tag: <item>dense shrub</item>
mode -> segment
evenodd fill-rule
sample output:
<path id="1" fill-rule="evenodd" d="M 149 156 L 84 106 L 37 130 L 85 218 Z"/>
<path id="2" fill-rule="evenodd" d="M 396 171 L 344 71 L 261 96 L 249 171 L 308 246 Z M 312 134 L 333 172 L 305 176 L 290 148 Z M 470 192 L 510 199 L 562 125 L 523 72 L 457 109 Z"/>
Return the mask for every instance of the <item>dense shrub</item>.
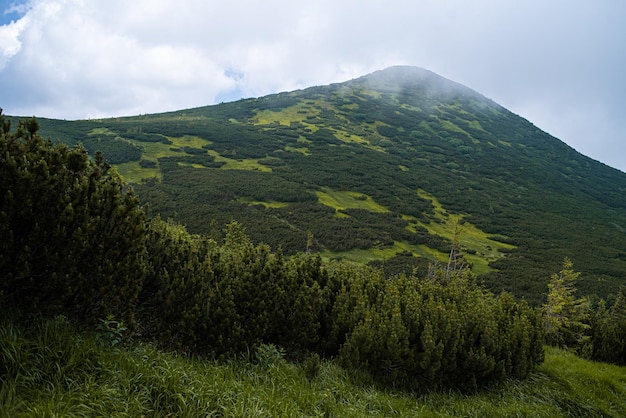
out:
<path id="1" fill-rule="evenodd" d="M 442 387 L 472 389 L 492 381 L 508 377 L 523 378 L 538 364 L 543 361 L 542 332 L 541 316 L 522 302 L 516 302 L 509 293 L 495 297 L 477 285 L 466 271 L 454 275 L 446 281 L 427 279 L 421 280 L 411 276 L 400 276 L 387 280 L 379 273 L 358 277 L 345 284 L 337 298 L 335 309 L 337 317 L 335 335 L 346 337 L 340 349 L 340 361 L 348 367 L 366 369 L 382 382 L 419 390 Z"/>
<path id="2" fill-rule="evenodd" d="M 199 349 L 205 344 L 215 345 L 215 342 L 207 338 L 210 317 L 217 318 L 219 313 L 234 309 L 232 299 L 228 294 L 222 294 L 222 289 L 210 288 L 213 282 L 213 271 L 206 266 L 210 255 L 215 252 L 216 244 L 200 236 L 189 234 L 184 227 L 163 221 L 158 217 L 149 222 L 146 242 L 150 268 L 139 296 L 138 315 L 141 332 L 150 338 L 178 346 Z M 219 297 L 221 307 L 211 306 L 211 312 L 208 312 L 210 295 L 214 299 Z M 225 323 L 223 327 L 228 327 L 230 323 Z"/>
<path id="3" fill-rule="evenodd" d="M 91 136 L 84 136 L 80 142 L 92 156 L 99 152 L 103 153 L 111 164 L 121 164 L 133 161 L 140 161 L 142 154 L 142 149 L 138 146 L 125 139 L 120 137 L 106 136 L 103 138 Z"/>
<path id="4" fill-rule="evenodd" d="M 15 134 L 4 128 L 0 134 L 0 260 L 0 297 L 2 302 L 24 312 L 38 312 L 48 315 L 62 314 L 82 322 L 93 322 L 110 314 L 132 322 L 133 306 L 142 282 L 145 270 L 144 213 L 135 194 L 126 187 L 116 172 L 98 154 L 94 162 L 89 159 L 84 148 L 78 146 L 73 149 L 44 140 L 37 134 L 38 125 L 34 118 L 20 123 Z"/>
<path id="5" fill-rule="evenodd" d="M 140 318 L 146 333 L 185 349 L 219 356 L 240 353 L 262 343 L 275 344 L 294 350 L 315 348 L 319 342 L 319 335 L 328 307 L 325 286 L 325 275 L 319 257 L 295 257 L 287 261 L 280 252 L 272 254 L 266 245 L 254 246 L 237 223 L 232 223 L 227 228 L 223 245 L 197 235 L 189 234 L 183 227 L 156 219 L 150 223 L 148 237 L 151 271 L 146 280 L 140 296 Z"/>
<path id="6" fill-rule="evenodd" d="M 620 365 L 626 365 L 626 287 L 622 286 L 614 304 L 608 309 L 604 301 L 601 301 L 597 309 L 591 314 L 590 323 L 590 338 L 587 346 L 583 353 L 594 360 L 608 362 Z"/>
<path id="7" fill-rule="evenodd" d="M 594 309 L 588 298 L 576 298 L 576 286 L 580 273 L 573 270 L 573 264 L 570 259 L 565 258 L 561 272 L 552 275 L 548 287 L 547 303 L 543 307 L 545 316 L 544 320 L 546 343 L 550 345 L 564 348 L 589 359 L 622 365 L 626 364 L 626 287 L 622 286 L 614 302 L 609 308 L 604 300 L 600 300 Z"/>

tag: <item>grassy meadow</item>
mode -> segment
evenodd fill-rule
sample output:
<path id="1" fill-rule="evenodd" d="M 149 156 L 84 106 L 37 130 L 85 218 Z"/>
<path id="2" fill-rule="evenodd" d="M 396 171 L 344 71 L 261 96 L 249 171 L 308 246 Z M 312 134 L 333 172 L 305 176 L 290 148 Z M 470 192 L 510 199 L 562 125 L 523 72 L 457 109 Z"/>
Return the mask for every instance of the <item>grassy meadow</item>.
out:
<path id="1" fill-rule="evenodd" d="M 150 344 L 125 340 L 112 328 L 106 332 L 78 333 L 62 317 L 24 327 L 5 320 L 0 327 L 0 362 L 2 381 L 0 392 L 0 417 L 73 417 L 96 416 L 123 417 L 238 417 L 376 417 L 405 416 L 438 417 L 617 417 L 626 415 L 626 368 L 584 360 L 562 350 L 546 347 L 546 361 L 525 381 L 507 381 L 476 393 L 432 392 L 424 387 L 414 393 L 377 387 L 367 375 L 344 370 L 332 361 L 309 357 L 302 361 L 288 361 L 281 350 L 273 346 L 261 346 L 259 350 L 236 359 L 217 361 L 159 350 Z"/>

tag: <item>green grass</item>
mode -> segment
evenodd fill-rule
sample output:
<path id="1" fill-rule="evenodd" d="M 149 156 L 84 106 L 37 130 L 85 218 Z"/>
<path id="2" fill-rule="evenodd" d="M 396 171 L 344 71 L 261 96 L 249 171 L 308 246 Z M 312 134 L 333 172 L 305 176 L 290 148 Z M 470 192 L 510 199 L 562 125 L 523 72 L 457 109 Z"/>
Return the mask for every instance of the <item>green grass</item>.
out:
<path id="1" fill-rule="evenodd" d="M 322 191 L 317 191 L 316 194 L 318 197 L 320 203 L 333 208 L 338 211 L 346 209 L 363 209 L 371 212 L 382 213 L 390 212 L 387 208 L 375 202 L 371 197 L 359 192 L 347 191 L 336 191 L 329 188 L 323 188 Z M 338 212 L 337 216 L 343 215 Z"/>
<path id="2" fill-rule="evenodd" d="M 307 156 L 312 155 L 307 147 L 299 147 L 285 146 L 284 150 L 290 152 L 297 152 L 302 154 L 303 155 Z"/>
<path id="3" fill-rule="evenodd" d="M 161 174 L 158 162 L 158 158 L 179 156 L 183 153 L 177 149 L 185 147 L 199 148 L 211 142 L 196 136 L 185 135 L 181 137 L 167 137 L 173 144 L 167 144 L 159 142 L 144 142 L 133 140 L 127 140 L 141 147 L 143 152 L 142 159 L 155 162 L 157 166 L 153 168 L 145 168 L 141 167 L 138 161 L 134 161 L 116 165 L 117 169 L 124 179 L 129 182 L 137 183 L 144 179 L 154 178 L 161 179 Z M 102 134 L 107 128 L 97 128 L 91 133 L 97 132 Z"/>
<path id="4" fill-rule="evenodd" d="M 331 361 L 322 361 L 319 369 L 308 369 L 302 364 L 289 362 L 279 355 L 259 356 L 252 352 L 242 358 L 221 362 L 160 351 L 148 343 L 127 343 L 124 347 L 108 345 L 94 334 L 75 333 L 65 319 L 59 318 L 23 329 L 4 319 L 0 327 L 0 417 L 58 416 L 69 417 L 96 416 L 127 417 L 194 416 L 361 417 L 413 416 L 428 417 L 517 417 L 522 416 L 545 417 L 617 417 L 626 415 L 626 368 L 586 361 L 564 351 L 547 348 L 545 363 L 526 380 L 504 382 L 472 394 L 421 391 L 416 394 L 378 387 L 364 374 L 344 370 Z"/>
<path id="5" fill-rule="evenodd" d="M 449 254 L 443 253 L 437 250 L 424 245 L 414 245 L 404 241 L 394 241 L 393 245 L 380 248 L 374 247 L 366 249 L 352 249 L 348 251 L 336 252 L 326 250 L 320 254 L 324 259 L 338 259 L 365 264 L 374 261 L 383 261 L 389 259 L 402 252 L 410 252 L 416 256 L 428 258 L 426 259 L 435 261 L 444 262 L 448 260 Z"/>
<path id="6" fill-rule="evenodd" d="M 415 221 L 415 224 L 426 228 L 431 234 L 441 236 L 453 241 L 456 233 L 459 244 L 462 250 L 466 250 L 464 256 L 473 266 L 473 271 L 477 274 L 485 274 L 492 270 L 487 264 L 504 256 L 499 249 L 512 250 L 516 246 L 495 240 L 491 235 L 483 231 L 464 219 L 464 215 L 448 213 L 436 198 L 423 190 L 418 190 L 418 195 L 422 198 L 430 200 L 434 208 L 434 214 L 431 218 L 431 222 L 427 223 Z M 410 217 L 405 216 L 405 219 L 410 220 Z"/>
<path id="7" fill-rule="evenodd" d="M 471 263 L 473 272 L 479 275 L 492 271 L 488 264 L 502 257 L 501 249 L 512 250 L 515 246 L 498 241 L 488 234 L 464 219 L 464 215 L 448 213 L 437 199 L 423 190 L 419 190 L 418 195 L 422 198 L 430 200 L 434 208 L 434 213 L 431 217 L 431 222 L 422 222 L 410 216 L 404 215 L 403 218 L 409 222 L 408 229 L 415 232 L 415 226 L 421 226 L 427 229 L 429 233 L 441 236 L 453 241 L 456 233 L 465 258 Z M 327 258 L 339 258 L 356 262 L 365 263 L 375 260 L 383 260 L 393 257 L 397 252 L 409 251 L 415 255 L 445 262 L 449 255 L 422 245 L 412 245 L 408 243 L 395 241 L 393 246 L 389 246 L 382 248 L 354 249 L 343 252 L 336 252 L 326 251 L 321 255 Z M 371 197 L 358 192 L 333 190 L 328 187 L 316 192 L 320 203 L 335 209 L 337 217 L 349 217 L 339 211 L 350 208 L 361 209 L 379 213 L 389 212 L 387 208 L 375 202 Z"/>
<path id="8" fill-rule="evenodd" d="M 237 201 L 251 206 L 256 205 L 261 205 L 265 207 L 266 208 L 284 208 L 289 206 L 290 204 L 288 202 L 270 201 L 262 201 L 254 200 L 247 198 L 238 198 Z"/>
<path id="9" fill-rule="evenodd" d="M 288 126 L 295 122 L 300 123 L 312 132 L 316 132 L 319 128 L 315 125 L 307 122 L 308 118 L 319 116 L 322 107 L 328 107 L 327 103 L 321 100 L 314 100 L 310 101 L 300 101 L 296 104 L 279 110 L 267 110 L 257 111 L 253 117 L 252 122 L 259 125 L 269 125 L 276 123 L 283 125 Z"/>
<path id="10" fill-rule="evenodd" d="M 185 153 L 179 149 L 186 148 L 201 148 L 211 142 L 196 136 L 186 135 L 181 137 L 167 137 L 173 144 L 167 144 L 159 142 L 143 142 L 132 140 L 128 140 L 142 147 L 143 152 L 142 159 L 155 162 L 157 166 L 153 168 L 143 168 L 138 161 L 134 161 L 116 165 L 119 172 L 126 181 L 133 183 L 139 183 L 143 179 L 156 178 L 160 180 L 162 176 L 158 163 L 158 158 L 179 156 Z M 214 157 L 216 162 L 223 162 L 222 170 L 247 170 L 269 172 L 273 171 L 270 167 L 260 164 L 258 159 L 240 159 L 240 160 L 224 157 L 214 150 L 207 150 L 206 154 Z M 198 169 L 203 169 L 207 167 L 200 164 L 182 163 L 178 165 L 192 167 Z"/>
<path id="11" fill-rule="evenodd" d="M 162 175 L 157 163 L 157 167 L 151 168 L 147 168 L 141 167 L 139 161 L 133 161 L 121 164 L 117 164 L 116 167 L 119 173 L 125 181 L 133 183 L 138 183 L 145 179 L 155 178 L 161 181 Z"/>
<path id="12" fill-rule="evenodd" d="M 306 127 L 310 132 L 315 132 L 320 128 L 317 125 L 309 122 L 309 118 L 315 118 L 320 116 L 322 110 L 329 110 L 333 112 L 336 117 L 348 125 L 349 123 L 346 119 L 324 100 L 301 100 L 297 104 L 278 110 L 267 110 L 257 111 L 252 119 L 255 124 L 262 125 L 270 125 L 276 123 L 289 127 L 292 123 L 299 123 Z M 358 144 L 374 150 L 384 152 L 384 149 L 372 145 L 369 140 L 357 134 L 332 127 L 328 127 L 334 134 L 336 138 L 345 143 L 352 144 Z M 350 108 L 358 107 L 356 104 Z"/>

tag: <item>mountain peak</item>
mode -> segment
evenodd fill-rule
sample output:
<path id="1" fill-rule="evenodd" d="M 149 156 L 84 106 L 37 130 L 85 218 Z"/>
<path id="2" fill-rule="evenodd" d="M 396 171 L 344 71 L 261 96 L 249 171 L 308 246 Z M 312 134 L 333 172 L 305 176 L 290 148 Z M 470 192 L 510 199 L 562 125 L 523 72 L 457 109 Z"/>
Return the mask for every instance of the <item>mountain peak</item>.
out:
<path id="1" fill-rule="evenodd" d="M 396 65 L 372 72 L 359 78 L 366 79 L 394 79 L 400 81 L 405 80 L 407 81 L 431 78 L 437 78 L 442 79 L 444 78 L 435 73 L 422 67 L 405 65 Z"/>
<path id="2" fill-rule="evenodd" d="M 425 98 L 447 101 L 462 97 L 470 97 L 481 101 L 494 103 L 475 91 L 461 84 L 448 79 L 422 67 L 402 65 L 389 67 L 352 80 L 346 83 L 353 86 L 359 86 L 384 93 L 410 95 L 418 95 Z"/>

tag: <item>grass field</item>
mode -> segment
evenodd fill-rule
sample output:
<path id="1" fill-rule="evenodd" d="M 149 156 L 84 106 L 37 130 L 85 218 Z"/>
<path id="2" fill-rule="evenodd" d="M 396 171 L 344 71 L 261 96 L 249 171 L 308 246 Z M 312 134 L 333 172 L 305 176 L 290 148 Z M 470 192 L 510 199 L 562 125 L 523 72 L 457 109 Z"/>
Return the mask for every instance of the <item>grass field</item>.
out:
<path id="1" fill-rule="evenodd" d="M 161 351 L 149 344 L 133 342 L 116 345 L 102 333 L 78 334 L 62 317 L 22 328 L 4 319 L 0 324 L 0 417 L 73 417 L 96 416 L 121 417 L 205 416 L 226 417 L 322 417 L 405 417 L 615 417 L 626 416 L 626 368 L 583 360 L 565 351 L 547 347 L 545 363 L 526 380 L 503 382 L 475 393 L 431 392 L 425 387 L 414 393 L 377 387 L 366 374 L 345 371 L 332 361 L 296 363 L 287 361 L 276 347 L 265 346 L 238 359 L 220 362 Z"/>
<path id="2" fill-rule="evenodd" d="M 316 194 L 318 197 L 320 203 L 335 209 L 337 211 L 336 216 L 340 217 L 344 217 L 348 216 L 339 212 L 339 211 L 345 209 L 363 209 L 371 212 L 382 213 L 388 212 L 389 210 L 383 206 L 375 202 L 371 197 L 361 193 L 349 191 L 338 191 L 327 188 L 323 188 L 323 191 L 317 191 Z"/>

